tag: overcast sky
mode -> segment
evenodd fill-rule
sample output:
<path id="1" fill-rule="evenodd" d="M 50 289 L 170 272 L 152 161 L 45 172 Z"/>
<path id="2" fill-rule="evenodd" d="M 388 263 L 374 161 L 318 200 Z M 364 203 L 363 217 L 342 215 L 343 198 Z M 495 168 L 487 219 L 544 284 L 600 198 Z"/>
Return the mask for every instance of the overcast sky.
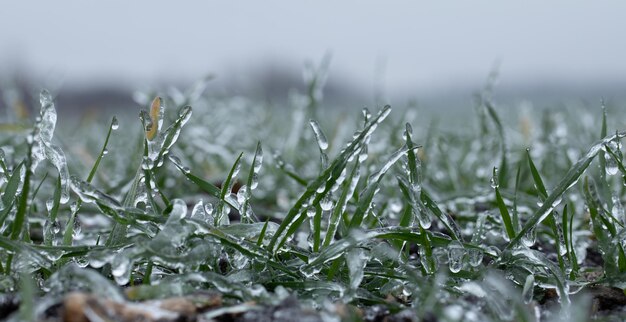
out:
<path id="1" fill-rule="evenodd" d="M 21 69 L 45 78 L 61 78 L 67 84 L 80 84 L 105 79 L 116 79 L 131 83 L 150 82 L 167 77 L 173 79 L 195 79 L 212 72 L 225 79 L 234 76 L 241 79 L 251 70 L 257 70 L 270 63 L 296 70 L 307 60 L 319 61 L 326 51 L 332 53 L 331 74 L 364 86 L 373 86 L 377 68 L 385 71 L 382 83 L 391 90 L 415 88 L 424 89 L 482 83 L 495 62 L 500 61 L 501 82 L 561 81 L 579 84 L 626 80 L 626 1 L 433 1 L 426 3 L 415 1 L 192 1 L 119 0 L 111 1 L 0 1 L 0 73 L 11 72 L 17 63 Z"/>

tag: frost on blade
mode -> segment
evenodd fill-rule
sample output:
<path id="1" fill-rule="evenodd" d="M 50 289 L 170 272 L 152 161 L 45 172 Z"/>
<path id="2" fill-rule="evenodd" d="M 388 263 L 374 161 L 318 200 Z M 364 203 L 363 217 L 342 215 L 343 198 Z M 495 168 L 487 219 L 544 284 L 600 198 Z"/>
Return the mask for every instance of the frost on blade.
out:
<path id="1" fill-rule="evenodd" d="M 60 202 L 64 204 L 69 201 L 69 172 L 67 166 L 65 155 L 61 148 L 53 144 L 52 141 L 57 119 L 57 113 L 51 96 L 48 91 L 43 90 L 40 95 L 40 101 L 41 105 L 40 114 L 35 125 L 31 157 L 32 157 L 31 171 L 34 172 L 41 161 L 48 159 L 57 169 L 59 173 L 61 184 L 61 195 Z"/>

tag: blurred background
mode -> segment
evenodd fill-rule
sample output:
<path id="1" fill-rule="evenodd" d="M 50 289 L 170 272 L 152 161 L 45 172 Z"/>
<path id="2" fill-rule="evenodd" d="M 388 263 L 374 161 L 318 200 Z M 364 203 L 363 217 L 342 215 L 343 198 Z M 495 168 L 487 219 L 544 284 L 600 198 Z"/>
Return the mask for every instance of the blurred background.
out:
<path id="1" fill-rule="evenodd" d="M 25 94 L 27 103 L 43 86 L 57 96 L 59 111 L 84 111 L 88 109 L 137 109 L 131 95 L 135 90 L 156 89 L 173 86 L 182 88 L 210 74 L 215 77 L 208 89 L 210 94 L 227 96 L 240 95 L 265 101 L 277 106 L 285 105 L 290 89 L 305 89 L 302 72 L 309 63 L 316 67 L 328 63 L 328 75 L 324 100 L 330 105 L 357 109 L 382 103 L 403 106 L 417 101 L 425 111 L 467 107 L 473 93 L 485 86 L 489 74 L 496 70 L 499 76 L 495 93 L 502 106 L 516 107 L 520 104 L 547 106 L 573 100 L 596 106 L 601 98 L 616 102 L 623 101 L 626 86 L 626 44 L 622 39 L 626 24 L 626 2 L 538 1 L 511 2 L 475 1 L 420 2 L 412 1 L 326 1 L 304 2 L 270 1 L 193 1 L 177 2 L 146 0 L 124 1 L 25 1 L 3 2 L 0 19 L 0 89 L 17 88 Z M 6 109 L 6 99 L 0 103 Z"/>

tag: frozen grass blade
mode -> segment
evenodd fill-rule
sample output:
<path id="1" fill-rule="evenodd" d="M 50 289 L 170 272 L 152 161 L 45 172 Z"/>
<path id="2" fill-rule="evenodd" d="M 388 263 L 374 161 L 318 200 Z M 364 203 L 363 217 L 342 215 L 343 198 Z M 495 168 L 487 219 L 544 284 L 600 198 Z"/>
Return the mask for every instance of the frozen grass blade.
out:
<path id="1" fill-rule="evenodd" d="M 506 186 L 506 182 L 508 171 L 508 167 L 506 155 L 507 151 L 506 143 L 503 126 L 491 102 L 488 101 L 484 103 L 488 113 L 496 127 L 500 141 L 501 158 L 499 168 L 498 166 L 499 172 L 498 180 L 502 185 Z"/>
<path id="2" fill-rule="evenodd" d="M 457 223 L 452 219 L 448 213 L 443 213 L 436 203 L 425 189 L 422 189 L 420 196 L 422 202 L 441 222 L 450 234 L 451 238 L 458 241 L 462 241 L 460 228 L 459 228 Z"/>
<path id="3" fill-rule="evenodd" d="M 219 197 L 217 211 L 214 224 L 217 227 L 223 223 L 228 220 L 228 214 L 224 212 L 226 201 L 226 196 L 231 193 L 233 181 L 233 179 L 237 174 L 239 170 L 240 165 L 240 161 L 244 153 L 240 153 L 230 170 L 228 175 L 222 185 Z"/>
<path id="4" fill-rule="evenodd" d="M 542 179 L 530 155 L 530 151 L 526 150 L 528 162 L 535 186 L 540 194 L 540 199 L 543 203 L 548 197 L 548 193 L 546 189 Z M 551 228 L 553 235 L 555 239 L 555 247 L 558 255 L 561 253 L 561 248 L 562 246 L 560 240 L 562 238 L 563 232 L 559 230 L 554 215 L 550 215 L 554 212 L 550 211 L 549 212 L 544 220 L 547 226 Z M 564 262 L 561 256 L 557 256 L 559 264 L 562 270 L 564 270 Z M 555 204 L 553 208 L 557 207 Z"/>
<path id="5" fill-rule="evenodd" d="M 496 185 L 495 190 L 496 201 L 504 226 L 505 226 L 505 230 L 509 239 L 512 240 L 516 235 L 514 227 L 508 210 L 500 193 L 499 187 Z M 496 171 L 494 167 L 494 176 Z"/>
<path id="6" fill-rule="evenodd" d="M 323 247 L 329 246 L 335 236 L 342 215 L 345 211 L 347 203 L 352 196 L 355 190 L 360 176 L 359 172 L 360 166 L 360 162 L 355 162 L 349 175 L 344 182 L 342 191 L 340 196 L 336 203 L 329 220 L 328 226 L 323 243 Z"/>
<path id="7" fill-rule="evenodd" d="M 111 122 L 102 148 L 91 169 L 86 182 L 91 183 L 97 171 L 101 161 L 105 154 L 107 150 L 108 143 L 112 132 L 116 129 L 118 125 L 118 119 L 114 116 Z M 63 236 L 63 245 L 68 246 L 72 244 L 73 239 L 74 229 L 76 218 L 78 211 L 81 207 L 82 203 L 82 199 L 79 199 L 75 208 L 75 211 L 72 212 L 66 224 L 65 229 Z M 58 204 L 55 205 L 58 211 Z M 56 212 L 53 218 L 56 219 Z M 56 193 L 55 195 L 55 203 L 56 201 Z"/>
<path id="8" fill-rule="evenodd" d="M 274 254 L 280 247 L 276 247 L 277 243 L 282 236 L 281 245 L 289 235 L 281 236 L 284 231 L 293 226 L 296 228 L 300 224 L 296 222 L 297 217 L 301 212 L 303 205 L 313 199 L 309 204 L 318 204 L 325 195 L 335 183 L 340 176 L 346 166 L 348 159 L 353 156 L 381 122 L 390 114 L 391 106 L 386 106 L 343 151 L 331 164 L 326 170 L 312 182 L 307 187 L 305 191 L 290 210 L 272 238 L 268 247 Z M 323 193 L 316 193 L 320 187 L 324 187 Z"/>
<path id="9" fill-rule="evenodd" d="M 20 183 L 21 177 L 21 171 L 24 164 L 22 161 L 14 170 L 6 185 L 6 187 L 2 196 L 2 200 L 4 207 L 0 212 L 0 227 L 6 219 L 16 200 L 17 191 Z"/>
<path id="10" fill-rule="evenodd" d="M 359 227 L 370 208 L 373 199 L 379 188 L 379 185 L 382 179 L 387 172 L 398 160 L 409 152 L 412 152 L 420 147 L 413 147 L 413 151 L 404 147 L 392 154 L 392 155 L 387 162 L 385 162 L 381 168 L 370 176 L 367 186 L 363 192 L 360 195 L 356 210 L 350 222 L 349 226 L 350 230 Z"/>
<path id="11" fill-rule="evenodd" d="M 517 236 L 507 245 L 506 249 L 510 249 L 518 244 L 521 238 L 539 222 L 545 219 L 560 202 L 563 195 L 567 189 L 576 184 L 589 165 L 605 144 L 613 140 L 619 139 L 626 136 L 626 132 L 620 132 L 613 135 L 609 136 L 593 144 L 585 155 L 581 158 L 572 166 L 550 194 L 545 200 L 542 206 L 534 212 Z"/>
<path id="12" fill-rule="evenodd" d="M 245 188 L 246 190 L 243 191 L 244 197 L 241 214 L 241 222 L 254 222 L 259 220 L 253 217 L 254 216 L 251 211 L 248 215 L 249 209 L 249 201 L 251 196 L 252 190 L 254 190 L 258 184 L 258 174 L 261 168 L 263 157 L 263 151 L 261 146 L 261 142 L 257 142 L 257 145 L 248 176 L 247 182 Z M 241 190 L 243 187 L 239 189 Z"/>

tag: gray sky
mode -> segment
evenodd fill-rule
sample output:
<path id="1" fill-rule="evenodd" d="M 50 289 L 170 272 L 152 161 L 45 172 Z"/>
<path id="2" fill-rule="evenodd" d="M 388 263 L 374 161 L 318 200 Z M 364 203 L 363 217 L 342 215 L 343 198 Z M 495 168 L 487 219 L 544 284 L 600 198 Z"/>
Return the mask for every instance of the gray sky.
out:
<path id="1" fill-rule="evenodd" d="M 548 80 L 584 84 L 597 82 L 626 80 L 626 1 L 439 1 L 435 2 L 405 1 L 165 1 L 144 0 L 86 1 L 21 1 L 0 1 L 0 72 L 10 71 L 15 64 L 43 78 L 62 78 L 66 84 L 79 84 L 101 79 L 119 79 L 133 84 L 148 83 L 163 77 L 192 80 L 212 72 L 223 78 L 245 79 L 247 73 L 269 62 L 298 70 L 306 60 L 319 61 L 325 52 L 332 52 L 331 74 L 367 87 L 374 84 L 376 66 L 385 65 L 383 82 L 388 90 L 426 89 L 482 83 L 495 61 L 500 61 L 501 83 L 529 83 Z"/>

